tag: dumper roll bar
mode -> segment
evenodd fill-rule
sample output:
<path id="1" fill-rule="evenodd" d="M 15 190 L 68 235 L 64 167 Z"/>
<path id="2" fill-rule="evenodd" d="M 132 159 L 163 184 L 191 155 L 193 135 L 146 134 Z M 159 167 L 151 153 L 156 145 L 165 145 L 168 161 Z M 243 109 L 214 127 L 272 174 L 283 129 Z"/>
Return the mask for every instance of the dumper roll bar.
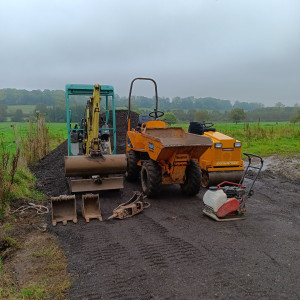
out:
<path id="1" fill-rule="evenodd" d="M 155 121 L 158 117 L 157 115 L 158 107 L 158 100 L 157 85 L 154 79 L 150 78 L 146 78 L 140 77 L 132 80 L 130 87 L 129 95 L 128 100 L 128 114 L 127 118 L 128 124 L 128 131 L 130 131 L 130 122 L 131 104 L 131 96 L 132 92 L 133 84 L 136 80 L 145 80 L 152 81 L 154 85 L 155 89 L 155 96 L 156 104 L 154 112 L 154 117 Z"/>

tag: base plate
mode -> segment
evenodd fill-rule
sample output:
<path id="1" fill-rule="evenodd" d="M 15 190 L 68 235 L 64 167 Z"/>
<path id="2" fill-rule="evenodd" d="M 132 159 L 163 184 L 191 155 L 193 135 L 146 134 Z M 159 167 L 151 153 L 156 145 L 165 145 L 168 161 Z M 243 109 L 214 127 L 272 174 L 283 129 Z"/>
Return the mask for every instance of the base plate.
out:
<path id="1" fill-rule="evenodd" d="M 228 221 L 242 220 L 246 219 L 246 217 L 245 213 L 243 213 L 231 216 L 226 216 L 222 218 L 217 217 L 217 216 L 212 210 L 205 208 L 204 207 L 203 212 L 204 214 L 215 220 L 219 222 Z"/>

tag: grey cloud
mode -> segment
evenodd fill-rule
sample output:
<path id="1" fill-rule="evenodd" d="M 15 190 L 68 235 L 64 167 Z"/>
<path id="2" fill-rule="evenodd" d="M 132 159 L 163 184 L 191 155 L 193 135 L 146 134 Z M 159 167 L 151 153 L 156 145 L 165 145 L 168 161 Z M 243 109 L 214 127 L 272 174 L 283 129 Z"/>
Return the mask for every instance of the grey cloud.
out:
<path id="1" fill-rule="evenodd" d="M 33 89 L 63 89 L 66 83 L 92 83 L 113 84 L 119 95 L 127 95 L 131 78 L 138 76 L 152 76 L 157 80 L 159 87 L 159 95 L 168 97 L 193 95 L 196 97 L 209 96 L 242 101 L 260 101 L 269 106 L 280 100 L 287 105 L 299 104 L 300 50 L 300 2 L 296 0 L 246 0 L 160 1 L 117 0 L 111 1 L 23 1 L 12 0 L 0 2 L 0 37 L 2 42 L 0 49 L 0 88 L 11 87 Z M 139 84 L 136 89 L 136 93 L 149 95 L 153 92 L 147 85 Z"/>

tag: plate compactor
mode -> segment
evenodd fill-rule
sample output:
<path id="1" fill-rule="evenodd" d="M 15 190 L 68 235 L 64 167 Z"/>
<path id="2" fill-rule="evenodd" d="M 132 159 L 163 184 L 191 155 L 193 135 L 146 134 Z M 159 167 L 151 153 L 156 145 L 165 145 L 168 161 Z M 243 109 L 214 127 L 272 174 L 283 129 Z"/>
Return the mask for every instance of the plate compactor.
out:
<path id="1" fill-rule="evenodd" d="M 114 96 L 114 90 L 112 86 L 102 85 L 97 84 L 95 85 L 68 84 L 66 87 L 66 101 L 67 115 L 68 137 L 68 156 L 65 157 L 65 176 L 70 178 L 70 188 L 72 193 L 85 192 L 90 192 L 82 195 L 82 213 L 87 223 L 94 218 L 102 221 L 99 198 L 100 195 L 89 193 L 93 191 L 120 189 L 124 187 L 123 180 L 123 176 L 117 176 L 125 173 L 127 165 L 125 154 L 116 154 L 116 130 Z M 57 222 L 63 222 L 64 226 L 69 220 L 77 223 L 76 204 L 75 195 L 64 195 L 51 198 L 52 206 L 52 224 L 55 226 Z M 89 100 L 87 101 L 83 119 L 72 128 L 71 125 L 71 112 L 69 104 L 69 96 L 90 96 Z M 100 106 L 101 98 L 105 98 L 105 119 L 100 120 Z M 109 129 L 108 125 L 110 108 L 112 109 L 113 127 Z M 113 151 L 111 146 L 110 131 L 112 131 L 113 141 Z"/>
<path id="2" fill-rule="evenodd" d="M 244 153 L 248 158 L 248 164 L 239 183 L 225 181 L 214 187 L 210 187 L 203 197 L 204 206 L 203 213 L 217 221 L 228 221 L 245 219 L 245 214 L 246 210 L 245 203 L 253 194 L 253 186 L 259 175 L 263 166 L 263 159 L 259 156 L 254 154 Z M 244 183 L 246 177 L 251 183 L 247 188 Z"/>
<path id="3" fill-rule="evenodd" d="M 148 197 L 154 197 L 158 195 L 162 184 L 179 184 L 186 195 L 192 196 L 197 194 L 201 187 L 201 172 L 198 161 L 200 156 L 213 144 L 211 138 L 185 132 L 181 127 L 171 127 L 166 123 L 160 120 L 164 113 L 158 110 L 158 103 L 157 84 L 152 78 L 135 78 L 130 85 L 128 108 L 128 127 L 126 144 L 127 166 L 127 170 L 125 177 L 130 181 L 135 181 L 140 176 L 142 191 Z M 154 111 L 146 115 L 140 115 L 137 128 L 131 128 L 130 118 L 131 108 L 131 96 L 133 84 L 136 80 L 144 80 L 153 82 L 155 89 L 155 97 L 156 101 Z"/>

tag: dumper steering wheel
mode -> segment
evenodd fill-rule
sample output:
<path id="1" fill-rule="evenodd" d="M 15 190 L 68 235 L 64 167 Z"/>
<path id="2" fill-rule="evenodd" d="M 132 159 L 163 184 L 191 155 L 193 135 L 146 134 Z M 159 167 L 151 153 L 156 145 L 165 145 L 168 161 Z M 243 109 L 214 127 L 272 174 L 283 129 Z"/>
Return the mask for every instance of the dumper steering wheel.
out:
<path id="1" fill-rule="evenodd" d="M 203 122 L 204 129 L 205 128 L 212 128 L 214 125 L 214 123 L 210 122 Z"/>
<path id="2" fill-rule="evenodd" d="M 165 114 L 163 113 L 165 112 L 159 111 L 155 109 L 154 111 L 149 113 L 149 116 L 156 119 L 161 117 Z"/>

